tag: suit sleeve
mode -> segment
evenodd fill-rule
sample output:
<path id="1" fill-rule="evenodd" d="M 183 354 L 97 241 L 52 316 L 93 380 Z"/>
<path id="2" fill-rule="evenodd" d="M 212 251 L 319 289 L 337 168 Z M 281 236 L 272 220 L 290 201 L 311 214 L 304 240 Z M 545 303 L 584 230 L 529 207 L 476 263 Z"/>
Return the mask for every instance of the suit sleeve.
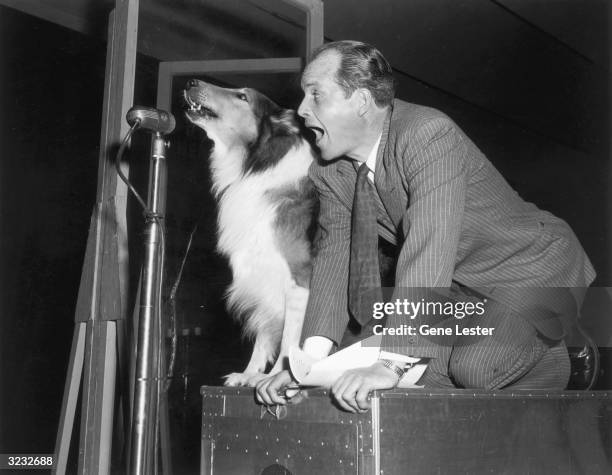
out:
<path id="1" fill-rule="evenodd" d="M 400 251 L 396 271 L 396 285 L 392 300 L 405 299 L 415 301 L 441 300 L 431 289 L 437 287 L 451 287 L 466 199 L 467 175 L 465 156 L 466 148 L 460 133 L 448 118 L 436 118 L 421 124 L 407 139 L 407 145 L 403 150 L 403 155 L 398 157 L 405 174 L 410 201 L 403 219 L 403 233 L 405 239 Z M 411 356 L 436 357 L 439 343 L 419 335 L 418 327 L 423 324 L 436 325 L 435 317 L 421 315 L 409 321 L 405 315 L 390 315 L 386 327 L 408 324 L 417 329 L 415 336 L 384 336 L 383 347 L 387 350 Z"/>
<path id="2" fill-rule="evenodd" d="M 310 289 L 310 296 L 306 312 L 302 334 L 302 342 L 308 337 L 317 335 L 327 337 L 339 345 L 349 320 L 347 297 L 350 244 L 351 212 L 338 198 L 323 179 L 316 174 L 311 167 L 310 175 L 319 193 L 320 207 L 317 232 L 315 240 L 315 254 Z"/>

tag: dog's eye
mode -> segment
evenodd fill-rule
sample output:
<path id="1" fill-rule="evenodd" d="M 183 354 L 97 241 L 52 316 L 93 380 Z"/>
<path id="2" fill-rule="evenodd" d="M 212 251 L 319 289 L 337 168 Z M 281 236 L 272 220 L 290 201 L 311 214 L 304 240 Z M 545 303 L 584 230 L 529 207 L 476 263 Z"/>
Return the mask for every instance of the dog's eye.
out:
<path id="1" fill-rule="evenodd" d="M 242 100 L 246 102 L 248 102 L 248 97 L 243 93 L 238 93 L 237 96 L 240 100 Z"/>

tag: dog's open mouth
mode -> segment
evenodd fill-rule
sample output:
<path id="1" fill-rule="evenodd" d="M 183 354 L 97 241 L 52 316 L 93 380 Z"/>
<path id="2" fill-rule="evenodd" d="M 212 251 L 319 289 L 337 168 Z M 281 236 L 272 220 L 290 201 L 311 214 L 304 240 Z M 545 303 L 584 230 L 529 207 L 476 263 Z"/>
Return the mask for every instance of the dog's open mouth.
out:
<path id="1" fill-rule="evenodd" d="M 212 109 L 201 104 L 191 104 L 188 108 L 188 112 L 195 115 L 206 118 L 216 118 L 219 116 Z"/>
<path id="2" fill-rule="evenodd" d="M 208 106 L 200 103 L 193 100 L 185 90 L 184 94 L 184 98 L 187 105 L 187 112 L 196 116 L 206 118 L 217 118 L 218 116 L 215 111 Z"/>

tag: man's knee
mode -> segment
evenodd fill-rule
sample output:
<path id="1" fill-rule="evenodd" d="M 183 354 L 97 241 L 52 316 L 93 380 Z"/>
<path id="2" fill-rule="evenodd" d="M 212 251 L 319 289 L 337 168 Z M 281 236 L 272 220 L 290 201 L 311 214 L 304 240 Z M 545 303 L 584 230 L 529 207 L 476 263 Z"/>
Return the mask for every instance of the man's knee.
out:
<path id="1" fill-rule="evenodd" d="M 468 352 L 455 352 L 451 357 L 449 364 L 449 374 L 452 380 L 458 387 L 474 389 L 485 389 L 489 388 L 497 370 L 484 363 L 481 358 L 476 358 Z"/>
<path id="2" fill-rule="evenodd" d="M 496 346 L 484 346 L 473 348 L 468 347 L 455 349 L 452 354 L 449 363 L 449 373 L 454 383 L 460 387 L 476 389 L 500 389 L 513 384 L 522 378 L 537 365 L 548 349 L 545 343 L 536 337 L 532 340 L 519 346 L 510 345 Z"/>

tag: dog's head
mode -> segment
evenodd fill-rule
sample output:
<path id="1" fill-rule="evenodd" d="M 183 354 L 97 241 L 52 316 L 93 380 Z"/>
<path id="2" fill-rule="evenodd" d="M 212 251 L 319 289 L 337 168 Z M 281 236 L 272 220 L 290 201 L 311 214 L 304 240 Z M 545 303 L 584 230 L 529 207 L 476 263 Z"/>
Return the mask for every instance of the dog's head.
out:
<path id="1" fill-rule="evenodd" d="M 238 167 L 243 174 L 261 171 L 275 165 L 293 147 L 301 143 L 304 131 L 293 110 L 283 109 L 266 96 L 251 88 L 229 89 L 220 87 L 198 80 L 193 79 L 188 81 L 183 93 L 187 107 L 186 116 L 194 124 L 204 130 L 214 143 L 212 169 L 230 167 L 236 172 Z"/>

